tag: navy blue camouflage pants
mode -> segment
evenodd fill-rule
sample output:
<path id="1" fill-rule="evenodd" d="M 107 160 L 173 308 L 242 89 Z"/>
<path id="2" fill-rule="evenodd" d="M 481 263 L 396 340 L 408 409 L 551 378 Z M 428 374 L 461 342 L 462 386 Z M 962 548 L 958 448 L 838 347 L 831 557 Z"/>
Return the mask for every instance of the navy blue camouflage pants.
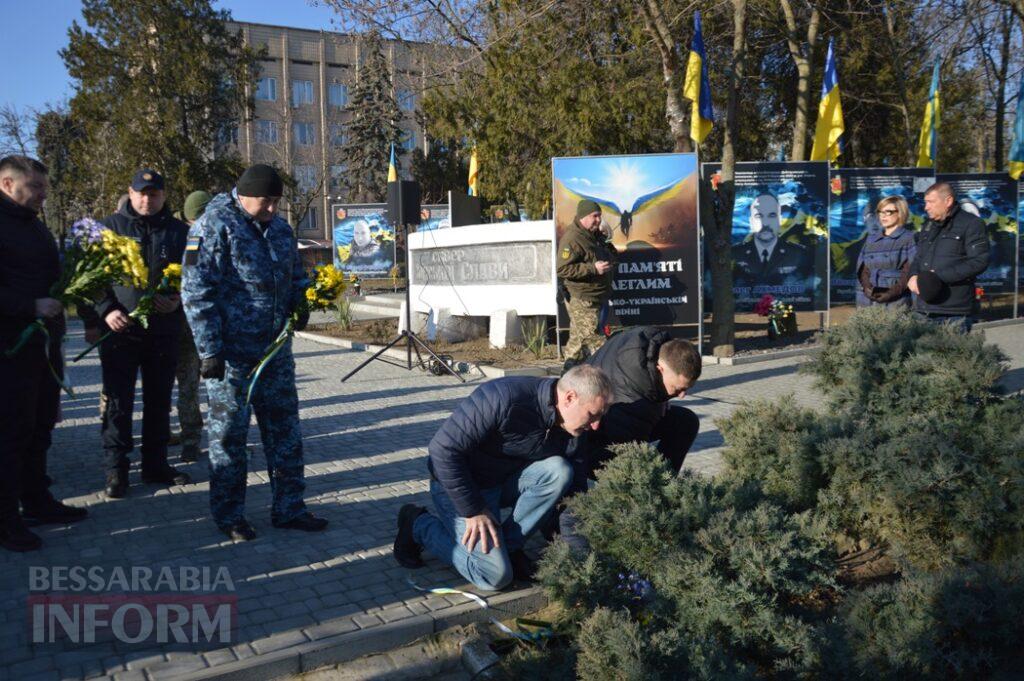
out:
<path id="1" fill-rule="evenodd" d="M 304 493 L 303 453 L 299 423 L 294 360 L 289 345 L 282 349 L 264 370 L 254 390 L 251 404 L 248 408 L 245 403 L 252 363 L 227 362 L 224 380 L 205 379 L 209 402 L 207 425 L 209 444 L 210 501 L 212 515 L 218 526 L 229 526 L 243 519 L 247 471 L 247 439 L 251 412 L 255 413 L 265 454 L 273 499 L 271 516 L 274 523 L 286 522 L 305 512 Z"/>

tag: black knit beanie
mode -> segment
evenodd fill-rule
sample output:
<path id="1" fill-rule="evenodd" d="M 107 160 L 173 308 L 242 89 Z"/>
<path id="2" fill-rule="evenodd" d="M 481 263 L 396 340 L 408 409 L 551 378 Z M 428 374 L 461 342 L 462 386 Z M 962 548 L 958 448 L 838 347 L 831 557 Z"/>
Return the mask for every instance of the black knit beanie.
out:
<path id="1" fill-rule="evenodd" d="M 250 167 L 241 175 L 236 184 L 237 193 L 241 196 L 256 197 L 281 197 L 283 193 L 283 182 L 280 176 L 274 168 L 265 164 L 257 164 Z"/>

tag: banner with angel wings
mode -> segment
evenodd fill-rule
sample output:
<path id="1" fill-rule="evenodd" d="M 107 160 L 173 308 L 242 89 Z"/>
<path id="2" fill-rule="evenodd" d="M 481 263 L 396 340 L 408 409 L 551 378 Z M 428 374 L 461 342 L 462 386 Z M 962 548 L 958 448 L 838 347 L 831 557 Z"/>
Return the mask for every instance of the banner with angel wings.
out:
<path id="1" fill-rule="evenodd" d="M 606 322 L 611 326 L 694 324 L 699 323 L 699 242 L 697 192 L 697 159 L 694 153 L 618 156 L 557 158 L 552 160 L 553 180 L 553 213 L 557 240 L 574 220 L 578 201 L 585 199 L 595 200 L 602 207 L 602 227 L 619 254 Z"/>

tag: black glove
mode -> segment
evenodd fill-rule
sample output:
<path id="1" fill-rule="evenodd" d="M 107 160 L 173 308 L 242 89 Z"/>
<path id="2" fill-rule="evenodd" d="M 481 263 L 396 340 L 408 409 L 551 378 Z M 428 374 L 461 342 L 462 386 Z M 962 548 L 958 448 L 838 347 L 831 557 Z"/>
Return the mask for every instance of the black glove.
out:
<path id="1" fill-rule="evenodd" d="M 303 331 L 308 324 L 310 317 L 310 311 L 307 309 L 303 309 L 305 310 L 301 311 L 294 325 L 294 330 L 299 331 Z"/>
<path id="2" fill-rule="evenodd" d="M 218 356 L 212 357 L 201 359 L 200 370 L 200 376 L 205 379 L 212 379 L 223 380 L 225 372 L 225 364 L 223 359 Z"/>

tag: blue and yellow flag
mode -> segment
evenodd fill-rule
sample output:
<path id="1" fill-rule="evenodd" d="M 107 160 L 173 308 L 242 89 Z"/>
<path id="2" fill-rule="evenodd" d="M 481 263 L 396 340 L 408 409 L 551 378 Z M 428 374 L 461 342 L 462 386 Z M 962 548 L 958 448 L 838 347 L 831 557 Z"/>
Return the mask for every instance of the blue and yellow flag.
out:
<path id="1" fill-rule="evenodd" d="M 1009 173 L 1012 178 L 1019 181 L 1024 170 L 1024 73 L 1022 73 L 1021 82 L 1019 88 L 1017 100 L 1016 111 L 1014 140 L 1010 149 L 1009 156 Z"/>
<path id="2" fill-rule="evenodd" d="M 937 145 L 940 122 L 940 64 L 937 60 L 934 66 L 928 102 L 925 109 L 923 121 L 919 139 L 917 167 L 934 168 L 937 154 Z"/>
<path id="3" fill-rule="evenodd" d="M 476 147 L 472 151 L 469 165 L 468 180 L 468 196 L 479 196 L 478 177 L 478 161 Z"/>
<path id="4" fill-rule="evenodd" d="M 683 96 L 691 100 L 692 104 L 690 137 L 698 144 L 702 143 L 713 127 L 714 117 L 708 71 L 707 58 L 703 40 L 700 11 L 694 13 L 695 30 L 691 45 L 684 82 Z"/>
<path id="5" fill-rule="evenodd" d="M 817 124 L 810 159 L 812 161 L 827 161 L 835 162 L 842 150 L 841 138 L 844 132 L 844 125 L 835 55 L 832 40 L 829 41 Z"/>
<path id="6" fill-rule="evenodd" d="M 398 181 L 398 176 L 394 143 L 392 143 L 391 148 L 390 160 L 388 170 L 388 182 L 394 182 Z"/>

